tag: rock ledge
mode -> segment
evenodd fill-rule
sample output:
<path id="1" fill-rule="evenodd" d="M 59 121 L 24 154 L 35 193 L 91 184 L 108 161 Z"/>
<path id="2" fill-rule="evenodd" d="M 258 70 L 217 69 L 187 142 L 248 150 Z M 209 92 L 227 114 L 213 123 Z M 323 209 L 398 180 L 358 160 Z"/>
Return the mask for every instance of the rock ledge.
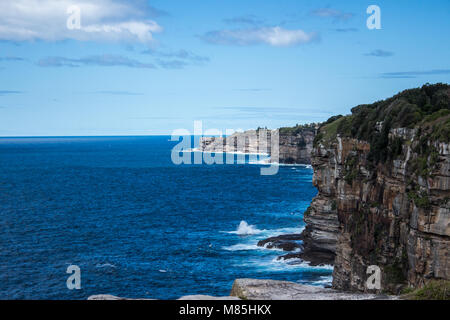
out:
<path id="1" fill-rule="evenodd" d="M 248 279 L 236 279 L 233 285 L 230 295 L 249 300 L 391 300 L 396 299 L 396 297 L 383 295 L 356 293 L 348 293 L 339 291 L 332 289 L 323 288 L 314 286 L 304 285 L 292 282 L 272 280 Z"/>

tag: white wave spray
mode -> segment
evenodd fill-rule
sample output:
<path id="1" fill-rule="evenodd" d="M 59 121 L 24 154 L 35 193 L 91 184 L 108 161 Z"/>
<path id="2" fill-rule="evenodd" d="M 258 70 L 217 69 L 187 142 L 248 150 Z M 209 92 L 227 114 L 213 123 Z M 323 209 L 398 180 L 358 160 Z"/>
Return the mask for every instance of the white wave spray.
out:
<path id="1" fill-rule="evenodd" d="M 251 235 L 258 234 L 262 232 L 262 230 L 257 229 L 254 225 L 250 225 L 245 221 L 241 221 L 236 231 L 232 231 L 228 233 L 230 233 L 240 235 Z"/>

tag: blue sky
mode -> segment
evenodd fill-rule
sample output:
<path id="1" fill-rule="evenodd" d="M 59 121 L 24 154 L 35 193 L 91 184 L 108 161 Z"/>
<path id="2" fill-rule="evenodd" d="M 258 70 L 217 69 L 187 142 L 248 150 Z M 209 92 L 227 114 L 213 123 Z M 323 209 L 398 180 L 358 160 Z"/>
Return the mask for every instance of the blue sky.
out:
<path id="1" fill-rule="evenodd" d="M 167 134 L 178 128 L 193 130 L 193 120 L 203 120 L 204 128 L 243 129 L 265 126 L 272 128 L 325 120 L 334 114 L 348 114 L 353 106 L 386 98 L 404 89 L 420 86 L 425 83 L 450 82 L 450 2 L 446 0 L 375 1 L 225 0 L 148 1 L 96 0 L 18 0 L 0 2 L 0 136 L 132 135 Z M 381 10 L 381 30 L 369 30 L 366 25 L 368 5 L 377 4 Z M 80 7 L 81 30 L 67 29 L 67 8 L 73 5 Z"/>

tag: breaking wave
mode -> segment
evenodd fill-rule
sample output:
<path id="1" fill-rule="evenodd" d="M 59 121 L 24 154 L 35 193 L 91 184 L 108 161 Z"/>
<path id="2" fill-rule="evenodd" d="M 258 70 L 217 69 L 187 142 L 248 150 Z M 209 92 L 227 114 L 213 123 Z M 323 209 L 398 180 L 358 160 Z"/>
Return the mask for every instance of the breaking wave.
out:
<path id="1" fill-rule="evenodd" d="M 241 221 L 237 229 L 238 230 L 228 232 L 226 233 L 241 235 L 253 235 L 258 234 L 266 230 L 261 230 L 257 229 L 254 225 L 249 225 L 245 220 Z"/>

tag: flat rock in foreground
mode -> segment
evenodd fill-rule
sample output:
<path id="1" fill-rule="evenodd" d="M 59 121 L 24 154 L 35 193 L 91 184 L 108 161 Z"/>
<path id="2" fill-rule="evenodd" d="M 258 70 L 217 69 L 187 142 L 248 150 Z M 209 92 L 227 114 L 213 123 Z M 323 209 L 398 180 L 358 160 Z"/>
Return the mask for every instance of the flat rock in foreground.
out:
<path id="1" fill-rule="evenodd" d="M 387 300 L 396 299 L 394 297 L 382 295 L 355 293 L 347 293 L 338 291 L 331 289 L 299 284 L 292 282 L 272 280 L 246 279 L 236 279 L 233 285 L 230 295 L 249 300 L 373 300 L 377 299 L 382 300 Z"/>
<path id="2" fill-rule="evenodd" d="M 217 297 L 213 296 L 203 295 L 188 295 L 180 298 L 177 300 L 199 300 L 203 301 L 210 300 L 240 300 L 238 297 L 232 296 Z M 115 300 L 113 301 L 120 300 L 155 300 L 153 299 L 137 299 L 125 298 L 111 295 L 107 294 L 101 294 L 99 295 L 93 295 L 88 297 L 88 300 Z"/>

